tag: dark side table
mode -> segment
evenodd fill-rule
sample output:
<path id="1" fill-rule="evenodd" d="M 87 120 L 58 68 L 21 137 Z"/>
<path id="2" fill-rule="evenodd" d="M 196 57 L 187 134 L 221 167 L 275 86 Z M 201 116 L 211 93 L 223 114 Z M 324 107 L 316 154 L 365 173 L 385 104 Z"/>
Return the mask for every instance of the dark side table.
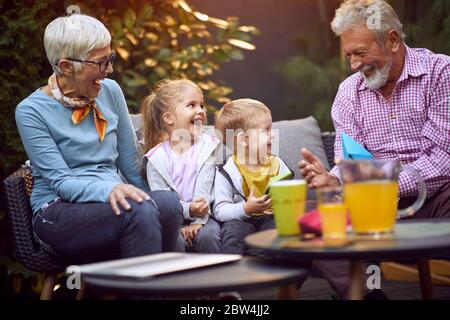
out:
<path id="1" fill-rule="evenodd" d="M 335 247 L 326 246 L 320 238 L 309 240 L 301 240 L 299 236 L 281 237 L 275 229 L 256 233 L 249 236 L 244 240 L 250 247 L 261 250 L 269 256 L 285 257 L 299 262 L 308 261 L 312 259 L 347 259 L 351 261 L 350 280 L 350 288 L 349 297 L 356 300 L 362 298 L 362 267 L 363 261 L 375 261 L 409 259 L 418 260 L 419 273 L 423 299 L 432 299 L 432 286 L 428 259 L 435 257 L 450 256 L 450 219 L 434 219 L 432 220 L 419 220 L 401 221 L 396 224 L 393 236 L 378 240 L 356 237 L 345 246 Z"/>
<path id="2" fill-rule="evenodd" d="M 306 279 L 309 273 L 309 268 L 286 265 L 272 259 L 257 257 L 244 257 L 241 261 L 178 272 L 143 280 L 135 280 L 98 277 L 90 275 L 81 275 L 83 282 L 88 288 L 100 293 L 124 296 L 143 297 L 153 296 L 158 297 L 195 297 L 207 295 L 213 297 L 220 292 L 237 291 L 247 291 L 270 287 L 278 287 L 277 299 L 298 299 L 298 288 Z"/>

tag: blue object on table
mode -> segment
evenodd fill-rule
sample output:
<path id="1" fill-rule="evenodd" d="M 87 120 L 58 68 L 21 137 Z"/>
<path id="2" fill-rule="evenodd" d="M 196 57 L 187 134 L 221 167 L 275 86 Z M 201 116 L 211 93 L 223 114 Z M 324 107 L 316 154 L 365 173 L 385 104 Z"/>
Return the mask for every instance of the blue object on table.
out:
<path id="1" fill-rule="evenodd" d="M 369 152 L 362 146 L 352 138 L 346 134 L 342 132 L 341 135 L 342 147 L 344 159 L 356 159 L 354 160 L 363 159 L 372 159 L 373 157 L 371 153 Z"/>

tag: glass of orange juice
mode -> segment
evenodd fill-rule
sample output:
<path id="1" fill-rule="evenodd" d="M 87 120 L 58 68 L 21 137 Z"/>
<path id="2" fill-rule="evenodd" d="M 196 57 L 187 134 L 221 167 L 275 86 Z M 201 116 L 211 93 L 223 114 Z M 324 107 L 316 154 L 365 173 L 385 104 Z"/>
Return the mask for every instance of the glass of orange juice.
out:
<path id="1" fill-rule="evenodd" d="M 369 236 L 376 238 L 386 235 L 389 236 L 393 234 L 395 223 L 397 218 L 403 218 L 414 214 L 422 205 L 426 197 L 426 188 L 423 179 L 418 172 L 409 167 L 402 167 L 400 162 L 392 160 L 373 160 L 342 160 L 338 165 L 340 169 L 344 186 L 345 202 L 349 211 L 352 224 L 353 232 L 358 235 Z M 419 187 L 419 191 L 416 201 L 408 208 L 397 211 L 397 202 L 399 185 L 398 180 L 401 171 L 404 170 L 408 177 L 415 178 Z"/>
<path id="2" fill-rule="evenodd" d="M 317 189 L 316 192 L 318 204 L 318 209 L 320 213 L 322 232 L 322 237 L 325 243 L 329 245 L 340 245 L 345 244 L 346 240 L 347 214 L 347 209 L 344 202 L 342 188 L 340 187 L 324 187 L 326 188 Z"/>

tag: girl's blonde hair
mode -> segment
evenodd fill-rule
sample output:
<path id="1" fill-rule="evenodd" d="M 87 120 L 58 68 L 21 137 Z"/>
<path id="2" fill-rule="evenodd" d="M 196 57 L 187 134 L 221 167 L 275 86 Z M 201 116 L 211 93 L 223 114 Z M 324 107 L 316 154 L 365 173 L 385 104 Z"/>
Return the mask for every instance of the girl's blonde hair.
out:
<path id="1" fill-rule="evenodd" d="M 163 115 L 167 112 L 173 112 L 177 103 L 182 100 L 183 94 L 188 87 L 197 90 L 202 95 L 201 89 L 192 81 L 185 79 L 166 79 L 159 82 L 158 83 L 150 94 L 143 99 L 141 106 L 141 111 L 143 118 L 144 152 L 148 152 L 152 148 L 168 138 L 168 131 L 165 123 L 163 120 Z"/>

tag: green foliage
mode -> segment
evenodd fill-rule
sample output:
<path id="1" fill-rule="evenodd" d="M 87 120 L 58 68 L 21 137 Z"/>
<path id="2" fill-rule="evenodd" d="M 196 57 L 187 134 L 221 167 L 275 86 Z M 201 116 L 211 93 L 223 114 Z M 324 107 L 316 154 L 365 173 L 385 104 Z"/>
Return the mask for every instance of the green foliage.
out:
<path id="1" fill-rule="evenodd" d="M 348 65 L 345 61 L 340 62 L 339 39 L 330 32 L 329 24 L 317 21 L 317 25 L 311 28 L 311 34 L 303 34 L 298 36 L 297 41 L 299 54 L 293 56 L 283 63 L 276 67 L 285 80 L 288 88 L 283 107 L 283 118 L 293 118 L 312 115 L 317 119 L 322 130 L 334 130 L 331 118 L 331 107 L 339 85 L 350 73 Z M 450 0 L 430 0 L 430 9 L 423 14 L 417 7 L 411 17 L 399 15 L 400 20 L 405 24 L 404 30 L 407 36 L 406 43 L 412 47 L 424 47 L 438 53 L 450 54 Z M 396 1 L 398 9 L 410 5 L 408 0 Z M 331 21 L 334 16 L 329 16 L 326 21 Z M 334 10 L 329 10 L 330 13 L 334 14 Z M 427 4 L 425 0 L 420 5 Z"/>
<path id="2" fill-rule="evenodd" d="M 86 0 L 81 6 L 82 12 L 95 16 L 105 23 L 113 37 L 113 48 L 119 54 L 112 77 L 121 85 L 131 111 L 138 112 L 140 101 L 150 90 L 158 80 L 168 77 L 179 77 L 188 78 L 198 83 L 205 93 L 210 111 L 215 111 L 210 104 L 222 104 L 228 101 L 227 96 L 233 91 L 230 87 L 219 81 L 212 81 L 211 77 L 219 68 L 222 63 L 232 60 L 242 60 L 244 56 L 239 46 L 253 46 L 247 42 L 259 31 L 253 26 L 240 26 L 237 17 L 227 17 L 226 20 L 209 17 L 190 8 L 186 2 L 163 0 L 141 1 L 114 1 Z M 52 0 L 41 2 L 22 0 L 0 1 L 0 9 L 2 13 L 0 17 L 0 79 L 2 86 L 0 93 L 1 119 L 0 138 L 1 142 L 0 173 L 1 180 L 26 159 L 14 121 L 14 111 L 17 104 L 36 89 L 44 85 L 51 71 L 44 52 L 42 40 L 45 26 L 56 17 L 66 13 L 62 1 Z"/>
<path id="3" fill-rule="evenodd" d="M 226 97 L 233 91 L 229 86 L 211 80 L 211 76 L 217 71 L 222 63 L 232 60 L 241 60 L 245 58 L 240 48 L 253 47 L 248 41 L 259 31 L 254 27 L 248 26 L 240 26 L 238 18 L 227 16 L 226 20 L 210 17 L 194 10 L 184 1 L 155 0 L 149 1 L 131 1 L 113 1 L 104 6 L 102 1 L 87 1 L 82 8 L 103 21 L 111 32 L 113 38 L 112 45 L 119 57 L 114 67 L 115 71 L 111 77 L 117 80 L 121 85 L 126 97 L 128 105 L 131 111 L 138 112 L 141 99 L 147 94 L 157 81 L 169 77 L 176 77 L 187 78 L 199 84 L 204 92 L 206 97 L 217 104 L 222 104 L 230 100 Z M 210 104 L 210 110 L 214 110 Z"/>
<path id="4" fill-rule="evenodd" d="M 0 120 L 1 124 L 0 129 L 1 152 L 0 161 L 0 176 L 1 180 L 25 159 L 23 150 L 14 120 L 14 111 L 17 104 L 34 90 L 45 84 L 45 78 L 50 72 L 42 43 L 42 37 L 45 27 L 56 15 L 57 7 L 54 0 L 42 2 L 13 0 L 14 1 L 0 1 L 0 28 L 1 32 L 0 43 L 0 82 L 2 86 L 0 93 Z"/>
<path id="5" fill-rule="evenodd" d="M 114 67 L 115 72 L 110 76 L 121 84 L 131 112 L 138 112 L 140 101 L 150 90 L 158 80 L 168 77 L 179 77 L 188 78 L 199 84 L 208 99 L 210 112 L 215 110 L 210 104 L 227 102 L 232 89 L 221 82 L 211 80 L 211 76 L 217 71 L 222 63 L 232 60 L 242 60 L 244 56 L 241 50 L 242 46 L 252 46 L 248 41 L 259 31 L 253 26 L 240 26 L 237 17 L 227 17 L 226 20 L 210 17 L 194 10 L 184 1 L 159 0 L 141 1 L 136 0 L 118 1 L 85 0 L 79 5 L 82 12 L 96 17 L 106 24 L 113 37 L 112 47 L 120 55 Z M 29 0 L 0 1 L 0 9 L 2 13 L 0 17 L 0 79 L 2 86 L 0 93 L 1 116 L 0 141 L 1 139 L 0 176 L 1 180 L 26 159 L 14 120 L 14 110 L 19 102 L 39 87 L 45 85 L 48 77 L 52 72 L 45 55 L 42 40 L 46 25 L 55 18 L 65 14 L 65 7 L 62 1 L 52 0 L 37 2 Z M 67 6 L 73 3 L 66 1 Z"/>
<path id="6" fill-rule="evenodd" d="M 276 66 L 276 70 L 282 75 L 286 83 L 286 95 L 283 102 L 282 113 L 282 118 L 295 118 L 304 117 L 312 115 L 315 117 L 323 131 L 334 131 L 333 124 L 331 118 L 331 109 L 332 103 L 340 82 L 350 74 L 348 66 L 340 62 L 339 55 L 339 47 L 331 45 L 337 40 L 331 32 L 329 24 L 322 21 L 316 21 L 316 25 L 310 27 L 311 33 L 303 33 L 297 36 L 296 41 L 299 53 L 291 57 L 285 62 L 281 63 Z"/>
<path id="7" fill-rule="evenodd" d="M 312 114 L 317 120 L 322 130 L 334 130 L 332 125 L 330 108 L 340 82 L 348 73 L 348 69 L 341 70 L 341 65 L 338 58 L 334 58 L 328 59 L 322 63 L 318 63 L 314 62 L 302 55 L 292 56 L 286 63 L 282 64 L 277 68 L 286 81 L 288 86 L 288 91 L 292 93 L 285 99 L 284 108 L 284 116 L 288 118 L 293 118 L 307 116 Z"/>
<path id="8" fill-rule="evenodd" d="M 407 44 L 413 47 L 422 47 L 427 48 L 437 53 L 442 53 L 450 55 L 450 1 L 446 0 L 434 0 L 430 8 L 423 17 L 419 16 L 418 20 L 409 22 L 406 23 L 404 29 L 407 36 Z"/>
<path id="9" fill-rule="evenodd" d="M 38 87 L 45 85 L 45 80 L 51 72 L 42 45 L 42 36 L 46 25 L 55 17 L 59 7 L 54 0 L 43 2 L 12 0 L 14 1 L 0 1 L 0 45 L 0 82 L 2 86 L 0 93 L 0 142 L 0 182 L 26 159 L 17 130 L 14 118 L 14 113 L 16 105 Z M 9 231 L 4 212 L 0 211 L 0 284 L 0 293 L 10 293 L 14 296 L 20 295 L 29 297 L 35 295 L 33 289 L 36 285 L 21 287 L 24 282 L 28 283 L 28 279 L 38 279 L 38 275 L 27 270 L 16 261 L 7 257 L 11 255 L 12 244 L 9 238 Z"/>

